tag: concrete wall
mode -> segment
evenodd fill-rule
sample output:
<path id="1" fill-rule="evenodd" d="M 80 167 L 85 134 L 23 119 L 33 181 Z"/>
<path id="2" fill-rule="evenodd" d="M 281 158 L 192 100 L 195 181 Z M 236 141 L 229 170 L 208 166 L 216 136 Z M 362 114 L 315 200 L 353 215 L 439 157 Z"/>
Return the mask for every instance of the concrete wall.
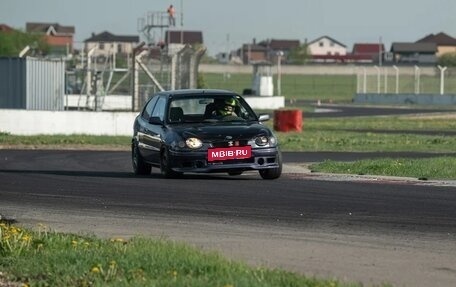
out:
<path id="1" fill-rule="evenodd" d="M 138 113 L 126 112 L 97 112 L 75 111 L 38 111 L 28 110 L 0 109 L 0 132 L 6 132 L 17 135 L 62 134 L 66 135 L 75 134 L 100 135 L 119 135 L 128 136 L 132 134 L 134 119 Z"/>
<path id="2" fill-rule="evenodd" d="M 243 96 L 248 103 L 253 109 L 276 109 L 285 107 L 285 98 L 277 96 Z M 127 95 L 110 95 L 105 97 L 102 108 L 103 111 L 127 111 L 131 110 L 132 103 L 131 96 Z M 93 96 L 88 99 L 86 95 L 67 95 L 65 98 L 65 106 L 71 109 L 85 109 L 87 100 L 89 100 L 89 107 L 92 108 L 94 107 L 94 98 Z"/>
<path id="3" fill-rule="evenodd" d="M 68 135 L 75 134 L 125 136 L 132 136 L 134 119 L 139 114 L 136 112 L 101 112 L 79 111 L 46 111 L 30 110 L 8 109 L 0 109 L 0 132 L 5 132 L 17 135 L 60 134 Z M 275 109 L 284 107 L 284 97 L 246 97 L 246 101 L 255 109 Z"/>

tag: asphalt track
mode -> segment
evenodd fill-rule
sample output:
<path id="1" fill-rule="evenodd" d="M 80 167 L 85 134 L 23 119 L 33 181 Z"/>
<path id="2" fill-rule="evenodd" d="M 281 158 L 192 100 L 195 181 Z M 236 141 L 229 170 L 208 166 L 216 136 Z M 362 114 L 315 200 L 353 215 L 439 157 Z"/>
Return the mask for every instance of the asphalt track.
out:
<path id="1" fill-rule="evenodd" d="M 305 112 L 303 116 L 310 118 L 333 117 L 352 117 L 375 116 L 403 115 L 420 114 L 447 113 L 456 113 L 456 109 L 438 108 L 420 108 L 413 106 L 399 106 L 395 107 L 389 106 L 388 107 L 382 106 L 371 106 L 348 104 L 322 104 L 318 105 L 312 102 L 306 101 L 298 101 L 292 104 L 295 105 L 299 104 L 312 106 L 315 110 L 312 112 Z"/>
<path id="2" fill-rule="evenodd" d="M 162 178 L 155 168 L 150 176 L 137 177 L 132 174 L 129 151 L 0 150 L 0 213 L 3 219 L 30 226 L 43 223 L 59 231 L 74 232 L 87 232 L 106 237 L 142 235 L 164 237 L 187 242 L 203 249 L 216 250 L 231 258 L 244 260 L 251 264 L 282 268 L 312 276 L 334 277 L 347 282 L 361 282 L 366 285 L 390 282 L 399 286 L 456 286 L 456 188 L 454 184 L 435 185 L 427 182 L 401 179 L 359 177 L 357 181 L 349 178 L 332 179 L 292 168 L 294 162 L 313 162 L 328 158 L 349 160 L 374 154 L 314 153 L 284 153 L 285 170 L 282 177 L 272 181 L 262 180 L 258 174 L 249 172 L 237 177 L 225 175 L 186 175 L 180 179 L 169 180 Z M 421 156 L 425 154 L 407 153 L 409 157 Z"/>

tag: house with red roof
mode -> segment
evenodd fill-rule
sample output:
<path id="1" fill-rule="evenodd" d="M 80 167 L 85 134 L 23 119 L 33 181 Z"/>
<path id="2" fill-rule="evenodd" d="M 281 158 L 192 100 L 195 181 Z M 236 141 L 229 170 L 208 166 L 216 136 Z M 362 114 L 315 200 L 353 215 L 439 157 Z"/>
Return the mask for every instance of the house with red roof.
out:
<path id="1" fill-rule="evenodd" d="M 75 33 L 75 29 L 74 26 L 63 26 L 57 23 L 39 23 L 31 22 L 26 24 L 26 32 L 30 33 L 39 34 L 43 35 L 46 43 L 51 47 L 51 53 L 56 54 L 71 54 L 73 51 L 73 37 Z"/>
<path id="2" fill-rule="evenodd" d="M 14 32 L 12 31 L 16 30 L 11 27 L 5 24 L 0 24 L 0 32 L 7 33 Z"/>
<path id="3" fill-rule="evenodd" d="M 385 48 L 383 44 L 379 43 L 355 43 L 353 47 L 352 53 L 349 55 L 353 62 L 362 63 L 375 63 L 379 62 L 380 56 L 383 61 L 383 56 L 385 52 Z"/>

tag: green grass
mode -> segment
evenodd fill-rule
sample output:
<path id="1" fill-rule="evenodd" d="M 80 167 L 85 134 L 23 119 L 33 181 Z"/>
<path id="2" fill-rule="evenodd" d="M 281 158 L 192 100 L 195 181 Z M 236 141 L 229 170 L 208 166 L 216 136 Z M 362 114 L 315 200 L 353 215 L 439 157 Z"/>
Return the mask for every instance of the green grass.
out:
<path id="1" fill-rule="evenodd" d="M 357 284 L 341 283 L 337 281 L 311 278 L 277 269 L 273 270 L 260 267 L 252 268 L 241 262 L 230 261 L 215 253 L 205 253 L 182 243 L 161 239 L 156 240 L 136 237 L 128 240 L 118 238 L 107 240 L 94 237 L 50 232 L 42 225 L 37 232 L 1 223 L 0 230 L 0 281 L 20 282 L 27 286 L 199 286 L 219 286 L 223 287 L 246 286 L 250 287 L 259 286 L 361 286 Z"/>
<path id="2" fill-rule="evenodd" d="M 312 101 L 351 102 L 357 91 L 357 75 L 307 75 L 283 74 L 281 78 L 281 85 L 282 95 L 287 99 L 312 100 Z M 219 88 L 231 90 L 240 93 L 247 88 L 251 88 L 253 76 L 251 74 L 233 73 L 202 73 L 207 88 Z M 381 92 L 396 93 L 396 78 L 390 70 L 385 84 L 383 72 L 379 82 L 376 74 L 367 76 L 366 81 L 366 93 L 376 93 L 379 88 Z M 421 75 L 419 89 L 422 94 L 440 94 L 440 75 L 435 76 Z M 399 80 L 398 93 L 415 93 L 415 85 L 416 81 L 414 75 L 401 75 Z M 451 94 L 456 93 L 456 81 L 445 80 L 445 92 Z M 274 92 L 277 95 L 277 75 L 273 74 Z M 359 89 L 363 87 L 363 80 L 361 76 L 360 80 Z"/>
<path id="3" fill-rule="evenodd" d="M 313 172 L 340 173 L 344 174 L 373 175 L 395 176 L 404 177 L 411 177 L 424 180 L 431 179 L 449 179 L 456 180 L 456 169 L 447 167 L 456 166 L 456 157 L 435 157 L 437 158 L 421 159 L 405 159 L 407 158 L 392 159 L 388 158 L 375 160 L 362 160 L 354 162 L 337 162 L 329 160 L 321 163 L 311 165 L 310 168 Z"/>
<path id="4" fill-rule="evenodd" d="M 18 147 L 32 147 L 55 146 L 66 147 L 83 146 L 88 147 L 90 146 L 110 148 L 127 148 L 131 142 L 131 137 L 127 136 L 105 136 L 79 135 L 34 135 L 30 136 L 14 135 L 0 132 L 0 145 L 7 145 L 11 147 L 17 146 Z"/>
<path id="5" fill-rule="evenodd" d="M 356 75 L 290 75 L 286 74 L 281 77 L 282 94 L 288 99 L 310 100 L 315 101 L 319 100 L 337 102 L 351 102 L 353 97 L 356 92 Z M 248 74 L 236 74 L 202 73 L 206 84 L 206 88 L 217 88 L 231 90 L 241 94 L 244 89 L 250 89 L 252 85 L 252 75 Z M 273 80 L 276 94 L 277 91 L 275 75 Z"/>

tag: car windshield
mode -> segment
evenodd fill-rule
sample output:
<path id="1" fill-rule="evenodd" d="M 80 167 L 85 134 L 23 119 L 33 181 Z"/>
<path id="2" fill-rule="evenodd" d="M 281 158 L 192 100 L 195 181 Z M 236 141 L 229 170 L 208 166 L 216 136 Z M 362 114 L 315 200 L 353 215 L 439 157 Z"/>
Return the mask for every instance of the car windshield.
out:
<path id="1" fill-rule="evenodd" d="M 198 123 L 203 122 L 207 123 L 216 122 L 254 121 L 258 120 L 257 116 L 246 102 L 238 96 L 211 96 L 206 95 L 198 97 L 177 97 L 171 100 L 169 106 L 167 119 L 169 123 Z"/>

